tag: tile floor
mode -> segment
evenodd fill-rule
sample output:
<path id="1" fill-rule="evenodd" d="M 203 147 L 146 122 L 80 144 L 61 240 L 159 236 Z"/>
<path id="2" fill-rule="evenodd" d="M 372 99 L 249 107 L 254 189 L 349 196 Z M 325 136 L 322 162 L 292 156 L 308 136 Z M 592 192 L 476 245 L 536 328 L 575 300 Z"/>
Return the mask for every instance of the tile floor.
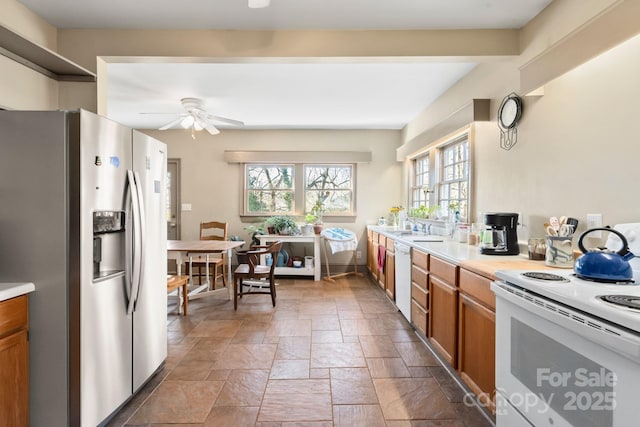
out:
<path id="1" fill-rule="evenodd" d="M 464 393 L 415 334 L 411 327 L 379 288 L 367 279 L 350 276 L 335 282 L 279 279 L 276 309 L 272 308 L 269 295 L 245 296 L 239 303 L 238 312 L 233 312 L 233 303 L 216 296 L 190 301 L 188 317 L 173 315 L 174 304 L 168 317 L 168 357 L 164 368 L 110 421 L 109 426 L 235 426 L 282 427 L 367 426 L 482 427 L 491 425 L 476 408 L 463 404 Z"/>

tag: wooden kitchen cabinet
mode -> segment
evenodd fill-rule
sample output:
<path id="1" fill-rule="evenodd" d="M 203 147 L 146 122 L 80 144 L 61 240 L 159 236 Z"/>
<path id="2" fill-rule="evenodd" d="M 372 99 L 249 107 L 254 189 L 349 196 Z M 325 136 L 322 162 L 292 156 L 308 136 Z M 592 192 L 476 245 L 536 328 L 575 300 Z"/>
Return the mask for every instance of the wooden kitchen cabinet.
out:
<path id="1" fill-rule="evenodd" d="M 411 321 L 415 328 L 419 331 L 426 337 L 428 329 L 428 303 L 429 259 L 429 255 L 414 248 L 412 251 L 411 290 Z"/>
<path id="2" fill-rule="evenodd" d="M 386 276 L 385 283 L 385 290 L 388 297 L 393 301 L 395 301 L 395 245 L 393 239 L 387 238 L 386 242 L 385 275 Z"/>
<path id="3" fill-rule="evenodd" d="M 379 275 L 378 264 L 378 258 L 379 242 L 378 244 L 379 237 L 379 233 L 372 232 L 372 242 L 371 247 L 372 265 L 370 271 L 373 278 L 377 283 Z"/>
<path id="4" fill-rule="evenodd" d="M 458 312 L 457 266 L 434 256 L 430 256 L 429 269 L 429 296 L 428 325 L 428 340 L 449 365 L 455 369 L 457 365 L 457 332 Z"/>
<path id="5" fill-rule="evenodd" d="M 378 242 L 379 248 L 385 248 L 385 261 L 383 265 L 383 269 L 379 270 L 378 277 L 378 283 L 380 287 L 384 290 L 386 289 L 386 272 L 387 268 L 386 255 L 386 245 L 387 237 L 383 235 L 382 236 L 380 233 Z M 378 249 L 381 250 L 383 249 Z"/>
<path id="6" fill-rule="evenodd" d="M 28 303 L 27 296 L 23 295 L 0 302 L 0 411 L 4 425 L 19 426 L 29 426 L 29 409 L 28 404 L 29 400 L 28 351 Z"/>
<path id="7" fill-rule="evenodd" d="M 495 413 L 495 296 L 490 289 L 490 279 L 484 277 L 464 269 L 459 270 L 459 286 L 460 290 L 458 312 L 458 372 L 461 378 L 478 397 L 485 406 Z"/>
<path id="8" fill-rule="evenodd" d="M 373 246 L 373 231 L 368 230 L 367 235 L 367 268 L 370 274 L 373 274 L 374 269 L 377 255 L 374 255 Z"/>

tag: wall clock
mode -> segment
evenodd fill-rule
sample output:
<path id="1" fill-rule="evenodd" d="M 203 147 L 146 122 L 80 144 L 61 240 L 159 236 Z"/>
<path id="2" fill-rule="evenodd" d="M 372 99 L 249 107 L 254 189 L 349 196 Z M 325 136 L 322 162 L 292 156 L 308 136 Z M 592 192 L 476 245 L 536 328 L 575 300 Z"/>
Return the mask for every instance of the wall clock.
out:
<path id="1" fill-rule="evenodd" d="M 522 115 L 523 104 L 521 99 L 516 93 L 511 93 L 503 99 L 498 111 L 498 124 L 501 132 L 500 143 L 502 149 L 509 150 L 517 143 L 517 126 Z"/>

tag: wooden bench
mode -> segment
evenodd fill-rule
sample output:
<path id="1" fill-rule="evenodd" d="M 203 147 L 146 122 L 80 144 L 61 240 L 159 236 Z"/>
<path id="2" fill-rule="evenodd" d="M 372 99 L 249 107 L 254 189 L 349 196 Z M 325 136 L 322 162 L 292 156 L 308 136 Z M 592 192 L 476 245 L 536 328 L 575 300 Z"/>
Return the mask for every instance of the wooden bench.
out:
<path id="1" fill-rule="evenodd" d="M 188 292 L 187 288 L 189 281 L 189 276 L 181 275 L 168 275 L 167 278 L 167 292 L 172 292 L 172 291 L 181 287 L 182 288 L 181 293 L 178 289 L 178 313 L 180 313 L 180 298 L 182 298 L 183 310 L 185 317 L 188 313 Z"/>

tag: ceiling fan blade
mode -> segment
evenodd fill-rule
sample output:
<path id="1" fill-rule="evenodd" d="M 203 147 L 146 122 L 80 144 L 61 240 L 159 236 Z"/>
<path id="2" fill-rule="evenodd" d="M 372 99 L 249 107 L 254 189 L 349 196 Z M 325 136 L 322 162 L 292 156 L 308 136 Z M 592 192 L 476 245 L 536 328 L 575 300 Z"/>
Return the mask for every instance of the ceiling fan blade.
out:
<path id="1" fill-rule="evenodd" d="M 141 112 L 138 114 L 149 115 L 176 115 L 180 114 L 183 117 L 187 115 L 188 114 L 183 114 L 172 112 Z"/>
<path id="2" fill-rule="evenodd" d="M 244 122 L 237 120 L 232 119 L 214 115 L 206 115 L 207 119 L 214 120 L 221 122 L 238 126 L 243 126 Z"/>
<path id="3" fill-rule="evenodd" d="M 216 135 L 220 133 L 220 132 L 217 128 L 210 124 L 209 124 L 203 128 L 212 135 Z"/>
<path id="4" fill-rule="evenodd" d="M 220 134 L 220 132 L 215 126 L 208 121 L 208 117 L 203 111 L 198 111 L 193 114 L 195 121 L 201 129 L 204 129 L 212 135 Z"/>
<path id="5" fill-rule="evenodd" d="M 175 126 L 181 122 L 184 118 L 185 117 L 181 115 L 176 119 L 158 128 L 158 130 L 166 130 L 171 128 Z"/>

